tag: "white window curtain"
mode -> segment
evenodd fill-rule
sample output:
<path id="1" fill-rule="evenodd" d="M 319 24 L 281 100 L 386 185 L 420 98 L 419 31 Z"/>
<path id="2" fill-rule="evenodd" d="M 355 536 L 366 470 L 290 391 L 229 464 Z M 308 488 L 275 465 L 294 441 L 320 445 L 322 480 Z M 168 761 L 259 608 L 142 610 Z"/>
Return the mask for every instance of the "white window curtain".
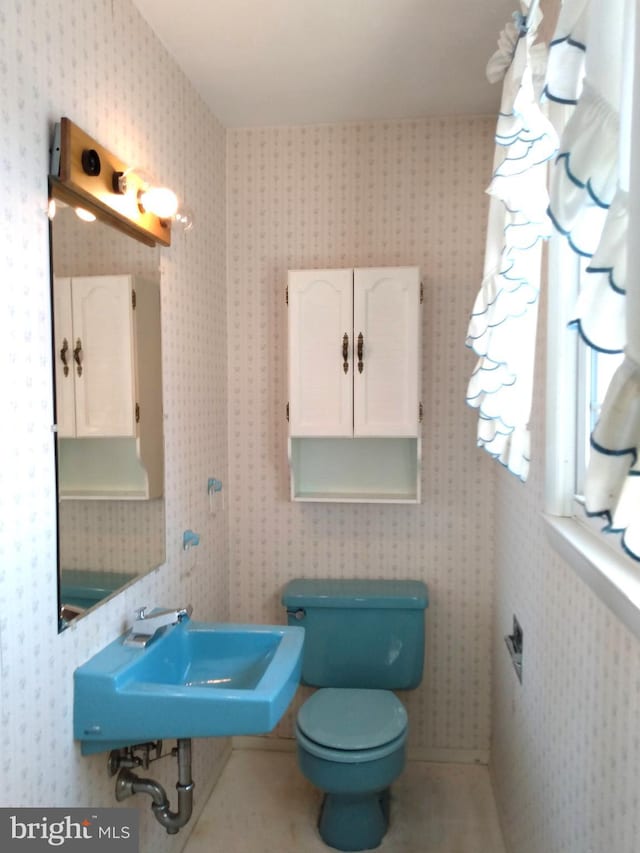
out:
<path id="1" fill-rule="evenodd" d="M 545 90 L 549 98 L 577 104 L 564 132 L 551 181 L 550 216 L 576 253 L 588 259 L 586 279 L 572 320 L 587 345 L 603 352 L 624 353 L 624 359 L 609 387 L 598 422 L 591 437 L 591 454 L 584 485 L 586 514 L 605 518 L 605 531 L 619 534 L 623 549 L 640 561 L 640 372 L 640 283 L 634 271 L 640 269 L 640 170 L 634 162 L 630 175 L 632 127 L 636 149 L 640 143 L 640 78 L 633 87 L 636 16 L 634 0 L 565 0 L 552 46 Z M 554 53 L 572 51 L 573 59 L 568 69 Z M 627 241 L 628 233 L 636 233 L 636 240 Z"/>
<path id="2" fill-rule="evenodd" d="M 488 189 L 490 204 L 483 280 L 472 311 L 466 343 L 479 357 L 468 385 L 466 399 L 469 405 L 479 410 L 477 443 L 523 481 L 527 478 L 529 466 L 529 420 L 531 408 L 542 240 L 550 236 L 552 228 L 547 212 L 547 162 L 557 151 L 557 134 L 539 106 L 546 68 L 547 48 L 534 43 L 541 16 L 533 7 L 523 35 L 521 25 L 528 15 L 529 1 L 521 2 L 522 13 L 506 26 L 499 38 L 499 48 L 487 65 L 487 76 L 492 83 L 504 78 L 501 106 L 497 124 L 493 179 Z"/>

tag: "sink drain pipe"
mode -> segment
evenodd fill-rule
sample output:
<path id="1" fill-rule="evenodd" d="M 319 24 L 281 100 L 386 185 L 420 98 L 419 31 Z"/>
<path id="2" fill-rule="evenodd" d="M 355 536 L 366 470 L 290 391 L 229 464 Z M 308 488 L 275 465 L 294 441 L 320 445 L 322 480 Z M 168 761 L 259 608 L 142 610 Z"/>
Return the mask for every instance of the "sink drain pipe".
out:
<path id="1" fill-rule="evenodd" d="M 152 801 L 151 807 L 155 817 L 166 830 L 168 834 L 176 834 L 189 820 L 192 814 L 194 784 L 191 778 L 191 739 L 177 739 L 177 748 L 172 752 L 177 755 L 178 769 L 178 780 L 176 787 L 178 794 L 178 812 L 171 811 L 168 797 L 162 785 L 153 779 L 139 777 L 129 768 L 143 763 L 133 755 L 137 747 L 130 747 L 111 755 L 110 766 L 119 770 L 115 792 L 117 801 L 121 801 L 135 794 L 142 793 L 151 797 Z"/>

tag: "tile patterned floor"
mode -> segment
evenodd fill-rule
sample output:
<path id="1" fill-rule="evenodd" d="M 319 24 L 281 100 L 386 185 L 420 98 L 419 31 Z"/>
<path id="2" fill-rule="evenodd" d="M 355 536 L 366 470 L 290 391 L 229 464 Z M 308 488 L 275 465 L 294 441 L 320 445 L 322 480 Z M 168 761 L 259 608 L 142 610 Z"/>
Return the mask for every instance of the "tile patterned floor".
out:
<path id="1" fill-rule="evenodd" d="M 219 781 L 194 828 L 184 853 L 331 853 L 317 834 L 316 822 L 321 796 L 298 771 L 295 753 L 239 749 L 233 751 Z M 487 767 L 473 765 L 409 762 L 403 774 L 392 788 L 391 826 L 378 850 L 382 853 L 506 853 L 501 837 Z"/>

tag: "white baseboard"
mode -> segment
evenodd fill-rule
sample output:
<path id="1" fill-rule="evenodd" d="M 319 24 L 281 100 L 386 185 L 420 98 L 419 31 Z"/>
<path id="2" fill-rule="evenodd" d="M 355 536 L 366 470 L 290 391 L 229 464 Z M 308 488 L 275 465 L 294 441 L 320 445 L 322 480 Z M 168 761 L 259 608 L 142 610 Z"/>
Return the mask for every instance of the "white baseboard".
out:
<path id="1" fill-rule="evenodd" d="M 413 748 L 409 747 L 407 755 L 408 760 L 442 763 L 481 764 L 486 766 L 489 762 L 489 750 L 473 750 L 430 748 Z M 293 752 L 296 748 L 296 741 L 292 738 L 249 736 L 232 737 L 232 749 L 248 749 L 268 751 Z"/>

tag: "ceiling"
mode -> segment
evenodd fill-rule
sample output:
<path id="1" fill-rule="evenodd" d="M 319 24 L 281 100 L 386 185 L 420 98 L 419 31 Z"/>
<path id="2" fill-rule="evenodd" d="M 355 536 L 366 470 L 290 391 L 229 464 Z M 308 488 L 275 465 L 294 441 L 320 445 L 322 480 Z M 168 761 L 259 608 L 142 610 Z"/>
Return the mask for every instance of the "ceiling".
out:
<path id="1" fill-rule="evenodd" d="M 137 7 L 220 121 L 227 126 L 289 125 L 460 113 L 473 114 L 495 113 L 499 102 L 499 86 L 490 86 L 483 71 L 496 46 L 498 34 L 519 4 L 514 0 L 133 0 Z"/>

